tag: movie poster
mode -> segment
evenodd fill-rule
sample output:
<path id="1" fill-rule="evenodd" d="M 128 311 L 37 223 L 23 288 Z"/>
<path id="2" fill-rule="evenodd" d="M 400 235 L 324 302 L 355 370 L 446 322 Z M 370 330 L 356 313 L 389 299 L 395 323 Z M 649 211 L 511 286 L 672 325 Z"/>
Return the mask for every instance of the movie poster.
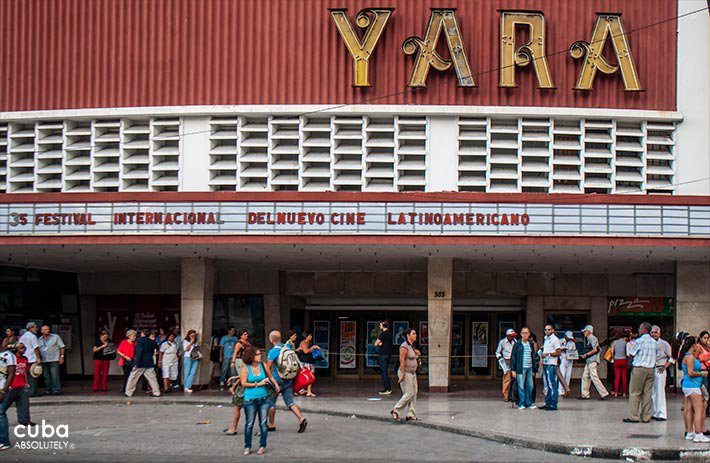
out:
<path id="1" fill-rule="evenodd" d="M 313 343 L 321 348 L 323 355 L 323 359 L 318 360 L 315 364 L 315 368 L 325 369 L 329 368 L 329 351 L 330 329 L 330 322 L 326 320 L 314 320 L 313 339 Z"/>
<path id="2" fill-rule="evenodd" d="M 485 321 L 474 321 L 472 324 L 472 356 L 471 367 L 476 368 L 484 368 L 488 366 L 488 360 L 489 324 Z"/>
<path id="3" fill-rule="evenodd" d="M 380 333 L 379 325 L 379 321 L 368 321 L 366 324 L 367 329 L 366 334 L 366 367 L 370 368 L 374 368 L 378 367 L 378 348 L 374 345 Z"/>
<path id="4" fill-rule="evenodd" d="M 355 369 L 357 365 L 356 358 L 356 321 L 346 321 L 344 320 L 340 322 L 340 346 L 339 367 L 342 369 Z"/>

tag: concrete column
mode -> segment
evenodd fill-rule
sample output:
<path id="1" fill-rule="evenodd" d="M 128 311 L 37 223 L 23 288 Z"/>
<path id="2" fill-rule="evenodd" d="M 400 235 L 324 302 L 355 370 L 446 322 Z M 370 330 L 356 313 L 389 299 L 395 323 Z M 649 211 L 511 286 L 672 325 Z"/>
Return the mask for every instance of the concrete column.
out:
<path id="1" fill-rule="evenodd" d="M 189 330 L 197 330 L 201 348 L 204 358 L 200 361 L 194 384 L 195 388 L 206 387 L 209 383 L 210 363 L 209 358 L 210 341 L 212 329 L 214 284 L 214 260 L 200 257 L 181 259 L 181 336 L 185 336 Z"/>
<path id="2" fill-rule="evenodd" d="M 94 374 L 93 363 L 93 348 L 94 342 L 97 336 L 96 324 L 97 312 L 97 297 L 94 295 L 79 295 L 80 322 L 82 327 L 83 355 L 84 368 L 83 375 L 90 376 Z M 117 365 L 117 362 L 111 362 L 110 374 L 118 374 L 120 369 Z M 119 343 L 114 337 L 114 342 Z M 78 338 L 76 342 L 78 346 Z"/>
<path id="3" fill-rule="evenodd" d="M 427 279 L 428 293 L 429 359 L 429 392 L 448 392 L 450 371 L 450 358 L 453 310 L 452 301 L 453 271 L 453 260 L 449 258 L 429 258 Z"/>
<path id="4" fill-rule="evenodd" d="M 676 271 L 676 305 L 675 310 L 677 331 L 685 331 L 695 336 L 702 330 L 710 326 L 710 263 L 704 262 L 677 262 Z"/>

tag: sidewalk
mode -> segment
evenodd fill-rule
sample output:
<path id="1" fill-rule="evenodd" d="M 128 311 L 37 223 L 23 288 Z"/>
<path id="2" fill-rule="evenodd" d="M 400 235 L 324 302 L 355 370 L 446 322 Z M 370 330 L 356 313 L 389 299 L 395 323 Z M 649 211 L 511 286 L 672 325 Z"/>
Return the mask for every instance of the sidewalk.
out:
<path id="1" fill-rule="evenodd" d="M 497 397 L 498 386 L 497 382 L 469 382 L 449 394 L 432 394 L 420 392 L 416 411 L 422 422 L 408 424 L 428 427 L 450 432 L 551 452 L 593 457 L 666 460 L 686 460 L 693 459 L 707 461 L 710 457 L 710 444 L 695 444 L 684 439 L 680 395 L 668 392 L 668 421 L 643 424 L 626 424 L 621 421 L 628 414 L 628 403 L 626 399 L 591 400 L 561 399 L 558 412 L 547 412 L 536 410 L 519 411 Z M 319 396 L 315 398 L 298 397 L 297 402 L 306 413 L 321 413 L 385 421 L 391 420 L 389 411 L 400 396 L 397 390 L 389 398 L 377 395 L 378 383 L 371 381 L 334 381 L 321 380 L 313 389 Z M 91 385 L 82 383 L 67 386 L 65 395 L 58 397 L 42 397 L 32 400 L 32 405 L 67 405 L 73 402 L 125 402 L 130 400 L 133 404 L 152 403 L 193 403 L 197 405 L 228 405 L 229 398 L 226 392 L 208 391 L 186 395 L 177 392 L 157 400 L 137 393 L 133 399 L 128 399 L 115 392 L 97 394 L 84 390 Z M 121 387 L 116 383 L 111 385 L 116 392 Z M 573 385 L 573 391 L 578 391 L 578 385 Z M 542 405 L 542 398 L 538 397 L 538 405 Z"/>

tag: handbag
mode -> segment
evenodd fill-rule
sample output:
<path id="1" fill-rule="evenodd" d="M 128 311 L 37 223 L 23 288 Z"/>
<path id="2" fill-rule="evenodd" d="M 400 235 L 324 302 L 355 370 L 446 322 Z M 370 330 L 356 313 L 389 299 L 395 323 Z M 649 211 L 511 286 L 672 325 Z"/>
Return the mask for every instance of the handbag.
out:
<path id="1" fill-rule="evenodd" d="M 103 350 L 103 355 L 109 360 L 115 360 L 117 356 L 117 350 L 116 345 L 112 343 L 108 343 L 106 347 Z"/>
<path id="2" fill-rule="evenodd" d="M 300 391 L 304 389 L 315 382 L 315 377 L 313 373 L 307 368 L 301 368 L 298 372 L 297 376 L 294 379 L 293 387 L 293 391 L 296 392 Z"/>
<path id="3" fill-rule="evenodd" d="M 608 348 L 605 353 L 604 355 L 604 359 L 608 362 L 612 362 L 613 358 L 613 350 L 612 348 Z"/>
<path id="4" fill-rule="evenodd" d="M 203 358 L 203 354 L 201 352 L 199 347 L 198 346 L 194 346 L 191 351 L 190 354 L 190 358 L 193 360 L 200 360 Z"/>

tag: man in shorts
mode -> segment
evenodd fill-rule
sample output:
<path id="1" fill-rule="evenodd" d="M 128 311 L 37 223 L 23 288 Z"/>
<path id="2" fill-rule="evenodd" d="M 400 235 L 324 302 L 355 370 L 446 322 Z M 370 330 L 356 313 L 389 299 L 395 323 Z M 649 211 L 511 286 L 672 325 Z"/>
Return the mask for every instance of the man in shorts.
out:
<path id="1" fill-rule="evenodd" d="M 299 407 L 294 403 L 293 394 L 293 379 L 287 380 L 280 378 L 276 363 L 280 353 L 284 345 L 281 341 L 281 333 L 275 330 L 269 333 L 269 340 L 274 347 L 269 350 L 267 357 L 266 368 L 270 370 L 278 384 L 280 389 L 279 393 L 271 396 L 271 402 L 269 412 L 269 431 L 275 431 L 276 399 L 280 393 L 286 405 L 299 421 L 299 426 L 298 433 L 303 433 L 306 429 L 308 422 L 303 416 Z"/>

